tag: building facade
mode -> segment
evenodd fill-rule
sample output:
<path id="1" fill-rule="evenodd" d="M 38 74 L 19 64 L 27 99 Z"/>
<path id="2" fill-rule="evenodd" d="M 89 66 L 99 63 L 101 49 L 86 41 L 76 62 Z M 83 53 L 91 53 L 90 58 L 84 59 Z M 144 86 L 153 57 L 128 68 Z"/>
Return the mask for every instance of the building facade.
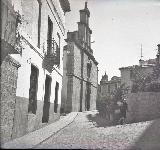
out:
<path id="1" fill-rule="evenodd" d="M 3 16 L 4 34 L 5 36 L 0 39 L 8 39 L 4 41 L 3 50 L 4 58 L 1 65 L 2 74 L 1 81 L 6 89 L 3 90 L 2 104 L 1 117 L 2 126 L 1 130 L 2 134 L 1 142 L 5 142 L 12 139 L 22 136 L 29 132 L 33 131 L 59 119 L 60 115 L 61 95 L 63 71 L 63 48 L 65 44 L 65 13 L 70 11 L 70 5 L 68 0 L 2 0 L 3 4 Z M 9 51 L 6 43 L 12 46 L 11 42 L 15 42 L 12 44 L 17 46 Z M 14 91 L 13 100 L 10 95 L 11 95 L 12 91 L 7 91 L 8 88 Z M 15 14 L 15 20 L 11 13 L 10 9 L 12 9 Z M 16 35 L 11 32 L 16 26 Z M 3 104 L 4 99 L 8 105 Z M 10 39 L 8 38 L 13 36 L 17 37 Z M 11 33 L 12 36 L 7 36 Z M 9 32 L 7 35 L 5 31 Z M 5 79 L 7 76 L 9 79 Z"/>
<path id="2" fill-rule="evenodd" d="M 98 63 L 95 59 L 93 55 L 93 51 L 91 48 L 91 37 L 92 31 L 89 27 L 89 21 L 90 13 L 87 7 L 87 2 L 85 2 L 85 8 L 82 10 L 80 10 L 80 22 L 78 22 L 78 31 L 70 32 L 67 33 L 67 38 L 66 40 L 67 44 L 64 48 L 64 64 L 63 77 L 62 98 L 62 112 L 83 111 L 96 109 L 96 103 L 98 84 L 98 66 L 97 68 Z"/>
<path id="3" fill-rule="evenodd" d="M 112 80 L 108 80 L 108 76 L 105 72 L 105 75 L 103 75 L 101 80 L 100 82 L 99 89 L 99 93 L 102 99 L 103 99 L 103 97 L 105 98 L 111 96 L 113 93 L 115 91 L 120 87 L 121 83 L 121 78 L 116 76 L 114 76 L 110 79 Z"/>

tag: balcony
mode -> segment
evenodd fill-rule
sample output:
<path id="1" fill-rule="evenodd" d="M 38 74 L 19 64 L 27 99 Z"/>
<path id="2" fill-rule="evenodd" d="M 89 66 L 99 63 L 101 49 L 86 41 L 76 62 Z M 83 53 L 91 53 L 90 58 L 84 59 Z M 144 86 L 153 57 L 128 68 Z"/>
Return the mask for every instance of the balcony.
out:
<path id="1" fill-rule="evenodd" d="M 48 40 L 47 43 L 48 47 L 47 50 L 47 54 L 45 54 L 43 62 L 43 67 L 50 72 L 52 72 L 54 66 L 55 66 L 59 67 L 60 63 L 60 47 L 59 49 L 58 45 L 54 39 L 50 40 Z"/>

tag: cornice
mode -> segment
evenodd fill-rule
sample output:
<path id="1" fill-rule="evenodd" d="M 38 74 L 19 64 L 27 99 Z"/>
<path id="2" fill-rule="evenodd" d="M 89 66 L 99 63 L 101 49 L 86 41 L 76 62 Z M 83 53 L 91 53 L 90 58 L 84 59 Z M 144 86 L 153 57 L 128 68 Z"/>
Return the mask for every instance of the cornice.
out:
<path id="1" fill-rule="evenodd" d="M 51 1 L 53 0 L 46 0 L 47 3 L 56 21 L 56 22 L 58 25 L 64 37 L 65 33 L 65 28 L 61 19 L 55 6 L 53 2 Z M 52 4 L 53 9 L 52 9 L 50 4 Z M 57 19 L 58 17 L 59 21 Z M 54 12 L 53 11 L 54 8 Z M 55 12 L 55 14 L 53 13 Z M 54 15 L 56 14 L 56 16 Z"/>
<path id="2" fill-rule="evenodd" d="M 98 63 L 94 57 L 90 52 L 87 51 L 89 50 L 87 50 L 80 45 L 77 41 L 74 41 L 75 45 L 79 47 L 81 50 L 85 52 L 86 55 L 87 53 L 87 57 L 88 55 L 97 66 L 98 64 Z"/>

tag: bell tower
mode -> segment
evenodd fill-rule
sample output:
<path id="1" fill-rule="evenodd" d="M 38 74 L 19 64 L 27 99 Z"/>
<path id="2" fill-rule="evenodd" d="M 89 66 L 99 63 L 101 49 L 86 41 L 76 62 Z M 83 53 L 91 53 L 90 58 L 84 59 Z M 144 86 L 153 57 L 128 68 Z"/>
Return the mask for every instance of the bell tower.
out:
<path id="1" fill-rule="evenodd" d="M 78 22 L 78 38 L 81 45 L 82 46 L 90 52 L 91 52 L 91 37 L 92 31 L 89 27 L 89 22 L 90 12 L 87 6 L 87 2 L 85 2 L 85 8 L 81 10 L 80 11 L 80 22 Z"/>

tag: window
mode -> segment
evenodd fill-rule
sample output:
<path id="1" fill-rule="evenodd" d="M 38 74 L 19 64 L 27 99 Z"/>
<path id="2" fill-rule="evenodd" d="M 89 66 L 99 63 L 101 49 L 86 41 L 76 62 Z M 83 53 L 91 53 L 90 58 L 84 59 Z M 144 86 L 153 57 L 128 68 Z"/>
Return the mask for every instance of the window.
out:
<path id="1" fill-rule="evenodd" d="M 52 54 L 53 53 L 52 50 L 52 37 L 53 27 L 53 23 L 50 18 L 49 16 L 48 18 L 48 31 L 47 44 L 48 48 L 47 46 L 47 54 Z"/>
<path id="2" fill-rule="evenodd" d="M 29 97 L 29 101 L 28 112 L 31 113 L 36 114 L 37 106 L 37 94 L 38 80 L 38 70 L 35 66 L 31 65 L 31 69 L 30 82 Z"/>
<path id="3" fill-rule="evenodd" d="M 87 64 L 87 77 L 90 78 L 91 70 L 92 64 L 90 60 Z"/>
<path id="4" fill-rule="evenodd" d="M 39 9 L 38 20 L 38 46 L 40 49 L 40 36 L 41 22 L 41 4 L 42 6 L 41 0 L 37 0 L 39 5 Z"/>

